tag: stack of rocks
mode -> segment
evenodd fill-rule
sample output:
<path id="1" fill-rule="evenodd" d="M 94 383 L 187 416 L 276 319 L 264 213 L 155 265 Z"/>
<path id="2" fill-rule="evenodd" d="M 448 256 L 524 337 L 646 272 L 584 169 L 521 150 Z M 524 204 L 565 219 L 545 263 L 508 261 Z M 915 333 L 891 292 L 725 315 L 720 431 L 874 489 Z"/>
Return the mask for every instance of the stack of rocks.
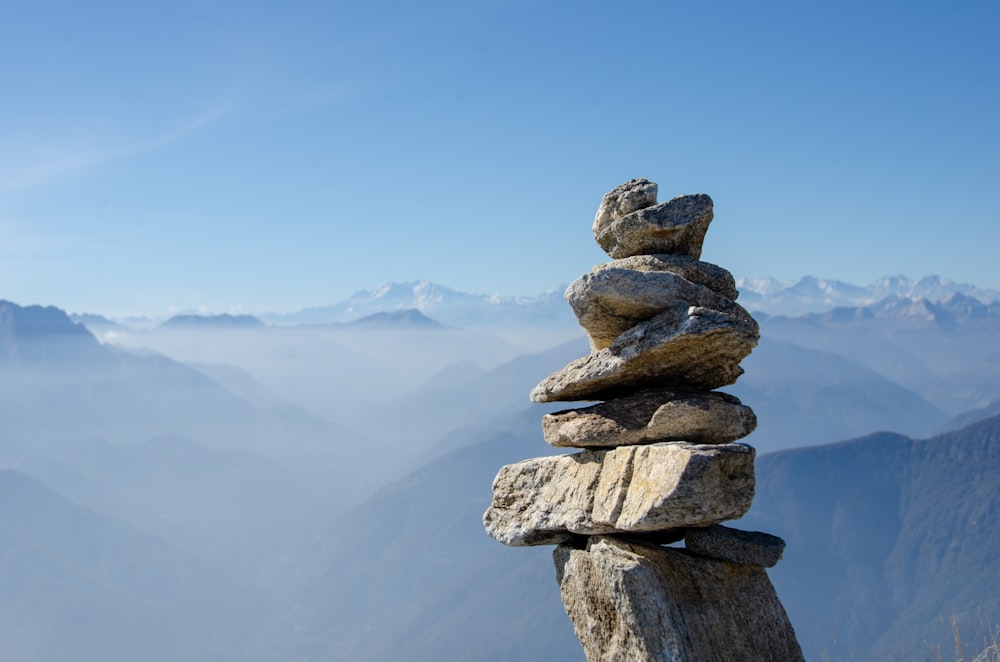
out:
<path id="1" fill-rule="evenodd" d="M 545 415 L 542 426 L 545 439 L 551 446 L 585 448 L 576 454 L 538 458 L 503 467 L 494 481 L 492 502 L 483 519 L 489 535 L 508 545 L 558 544 L 554 557 L 564 604 L 589 660 L 801 660 L 801 653 L 791 627 L 764 570 L 779 561 L 785 542 L 768 534 L 733 530 L 718 524 L 744 515 L 754 495 L 753 448 L 736 442 L 756 427 L 756 415 L 735 397 L 712 390 L 734 382 L 742 372 L 739 365 L 760 338 L 756 321 L 735 301 L 737 293 L 731 273 L 700 260 L 703 239 L 714 214 L 712 200 L 705 194 L 681 196 L 657 205 L 657 184 L 636 178 L 604 195 L 592 228 L 599 245 L 613 258 L 571 284 L 565 295 L 590 339 L 592 352 L 544 379 L 530 394 L 534 402 L 595 401 L 599 404 Z M 685 540 L 685 548 L 661 546 Z"/>

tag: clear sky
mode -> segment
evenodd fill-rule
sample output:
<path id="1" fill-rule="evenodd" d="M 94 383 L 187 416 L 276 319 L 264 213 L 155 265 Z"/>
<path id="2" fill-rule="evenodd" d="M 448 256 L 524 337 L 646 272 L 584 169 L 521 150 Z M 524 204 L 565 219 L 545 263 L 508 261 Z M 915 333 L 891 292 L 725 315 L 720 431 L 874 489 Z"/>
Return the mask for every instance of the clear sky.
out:
<path id="1" fill-rule="evenodd" d="M 606 257 L 593 242 L 590 226 L 602 193 L 634 176 L 659 182 L 662 200 L 682 193 L 709 192 L 717 207 L 702 257 L 742 276 L 793 279 L 806 274 L 864 284 L 886 274 L 929 275 L 1000 289 L 1000 4 L 994 0 L 613 2 L 502 0 L 395 2 L 182 0 L 143 2 L 4 2 L 0 23 L 0 298 L 114 315 L 203 307 L 213 311 L 284 311 L 331 303 L 384 282 L 425 279 L 468 292 L 532 295 L 566 284 Z"/>

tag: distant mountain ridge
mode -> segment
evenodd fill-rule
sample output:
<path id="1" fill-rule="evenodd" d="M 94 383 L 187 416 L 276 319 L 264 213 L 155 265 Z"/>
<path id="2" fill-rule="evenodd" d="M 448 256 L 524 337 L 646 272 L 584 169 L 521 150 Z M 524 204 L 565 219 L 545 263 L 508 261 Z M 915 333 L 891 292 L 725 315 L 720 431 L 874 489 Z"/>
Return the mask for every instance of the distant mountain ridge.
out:
<path id="1" fill-rule="evenodd" d="M 294 313 L 259 315 L 262 320 L 274 324 L 295 324 L 351 322 L 379 313 L 414 310 L 447 326 L 524 325 L 576 323 L 569 308 L 564 302 L 561 288 L 530 297 L 521 297 L 496 294 L 471 294 L 426 281 L 413 281 L 402 283 L 388 283 L 371 290 L 358 291 L 346 300 L 329 305 L 307 308 Z"/>
<path id="2" fill-rule="evenodd" d="M 286 313 L 257 312 L 252 317 L 268 325 L 291 326 L 305 324 L 350 323 L 375 314 L 414 310 L 446 326 L 469 327 L 497 326 L 518 327 L 542 325 L 575 326 L 576 321 L 563 297 L 564 285 L 533 296 L 469 293 L 424 280 L 386 283 L 372 289 L 359 290 L 345 300 Z M 956 294 L 972 298 L 986 304 L 1000 301 L 1000 291 L 954 281 L 935 275 L 914 279 L 900 275 L 883 277 L 865 286 L 807 275 L 796 280 L 783 282 L 771 277 L 736 279 L 740 304 L 750 311 L 776 315 L 795 316 L 827 312 L 836 308 L 868 307 L 888 298 L 941 302 Z M 136 329 L 153 327 L 164 320 L 146 317 L 110 318 L 90 313 L 70 314 L 71 319 L 94 330 L 113 330 L 121 325 Z M 181 314 L 173 318 L 201 317 L 210 319 L 230 317 L 236 320 L 251 317 L 246 315 Z"/>
<path id="3" fill-rule="evenodd" d="M 258 315 L 263 321 L 276 324 L 351 322 L 376 313 L 413 309 L 446 325 L 462 326 L 576 323 L 562 296 L 562 287 L 534 296 L 508 296 L 496 294 L 471 294 L 426 281 L 412 281 L 401 283 L 391 282 L 370 290 L 360 290 L 345 300 L 331 305 L 307 308 L 294 313 Z M 867 307 L 886 299 L 925 300 L 936 304 L 957 295 L 988 304 L 1000 301 L 1000 292 L 965 283 L 959 283 L 934 275 L 917 280 L 898 275 L 884 277 L 866 286 L 859 286 L 836 280 L 805 276 L 793 282 L 781 282 L 771 278 L 737 280 L 741 304 L 750 311 L 778 315 L 801 315 L 826 312 L 839 307 Z"/>
<path id="4" fill-rule="evenodd" d="M 27 366 L 46 364 L 56 364 L 68 360 L 74 361 L 83 356 L 88 356 L 100 350 L 98 342 L 88 329 L 81 324 L 75 323 L 61 309 L 50 306 L 45 307 L 36 305 L 24 306 L 0 299 L 0 365 Z"/>
<path id="5" fill-rule="evenodd" d="M 0 339 L 4 342 L 13 342 L 16 338 L 22 341 L 61 340 L 72 337 L 86 337 L 91 335 L 82 324 L 74 323 L 64 311 L 56 307 L 35 305 L 23 306 L 4 300 L 0 300 Z"/>
<path id="6" fill-rule="evenodd" d="M 956 294 L 971 297 L 985 303 L 1000 301 L 1000 291 L 981 288 L 975 285 L 956 282 L 934 275 L 915 280 L 901 275 L 884 277 L 866 286 L 859 286 L 836 280 L 807 276 L 791 282 L 781 282 L 769 277 L 758 279 L 737 279 L 737 287 L 740 293 L 739 302 L 750 311 L 779 315 L 793 316 L 824 312 L 840 307 L 866 307 L 888 298 L 916 300 L 923 299 L 932 302 L 943 301 Z"/>
<path id="7" fill-rule="evenodd" d="M 232 315 L 228 314 L 210 315 L 203 315 L 186 314 L 173 316 L 160 325 L 164 328 L 192 328 L 235 329 L 261 328 L 265 326 L 263 322 L 255 317 L 248 315 Z"/>
<path id="8" fill-rule="evenodd" d="M 1000 343 L 1000 302 L 985 303 L 961 293 L 952 293 L 942 300 L 912 299 L 890 296 L 868 306 L 835 308 L 829 311 L 798 316 L 771 315 L 757 312 L 762 338 L 789 342 L 802 347 L 837 354 L 863 365 L 912 390 L 950 415 L 983 407 L 1000 398 Z M 917 430 L 893 428 L 909 434 L 920 434 Z M 753 380 L 754 371 L 748 368 L 748 376 Z"/>
<path id="9" fill-rule="evenodd" d="M 925 298 L 914 299 L 891 295 L 870 305 L 850 307 L 837 307 L 827 311 L 794 316 L 770 314 L 758 311 L 758 320 L 794 318 L 813 323 L 839 325 L 862 323 L 873 320 L 891 320 L 897 323 L 910 323 L 920 325 L 934 325 L 944 328 L 950 325 L 965 323 L 981 324 L 990 320 L 1000 321 L 1000 301 L 983 302 L 976 298 L 959 293 L 952 293 L 943 299 L 935 301 Z"/>
<path id="10" fill-rule="evenodd" d="M 954 646 L 950 620 L 955 618 L 968 653 L 982 643 L 977 631 L 984 617 L 994 623 L 1000 602 L 997 575 L 1000 515 L 997 471 L 1000 467 L 1000 417 L 992 417 L 947 434 L 920 440 L 885 432 L 823 446 L 796 449 L 760 456 L 757 463 L 757 496 L 753 507 L 737 527 L 774 532 L 788 542 L 783 561 L 769 571 L 809 659 L 893 660 L 952 659 L 931 653 L 938 646 L 946 652 Z"/>
<path id="11" fill-rule="evenodd" d="M 435 320 L 425 315 L 417 309 L 402 309 L 398 310 L 374 313 L 349 323 L 351 326 L 369 328 L 384 328 L 397 329 L 401 328 L 422 329 L 431 329 L 442 328 L 441 324 Z"/>

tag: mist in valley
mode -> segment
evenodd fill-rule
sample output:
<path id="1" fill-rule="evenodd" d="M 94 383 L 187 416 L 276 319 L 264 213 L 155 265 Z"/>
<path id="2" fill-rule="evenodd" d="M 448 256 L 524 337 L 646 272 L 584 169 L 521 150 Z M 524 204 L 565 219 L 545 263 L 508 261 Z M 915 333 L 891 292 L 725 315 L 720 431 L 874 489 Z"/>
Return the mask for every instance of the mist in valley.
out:
<path id="1" fill-rule="evenodd" d="M 463 328 L 443 323 L 415 310 L 391 310 L 347 322 L 265 323 L 255 318 L 183 317 L 139 328 L 88 315 L 71 320 L 61 309 L 0 303 L 0 487 L 4 492 L 1 636 L 17 659 L 48 660 L 264 660 L 383 659 L 404 654 L 409 659 L 583 659 L 559 602 L 548 549 L 508 550 L 486 537 L 479 519 L 489 500 L 491 477 L 502 464 L 556 452 L 543 443 L 539 422 L 543 413 L 567 406 L 530 405 L 526 394 L 538 381 L 590 349 L 572 319 Z M 896 308 L 798 317 L 761 317 L 763 340 L 744 365 L 748 373 L 728 389 L 757 411 L 761 424 L 746 441 L 763 453 L 799 449 L 888 430 L 924 439 L 949 428 L 950 419 L 1000 400 L 994 349 L 1000 320 L 994 304 L 938 304 L 938 317 L 901 315 Z M 781 535 L 781 521 L 768 521 L 770 528 Z"/>

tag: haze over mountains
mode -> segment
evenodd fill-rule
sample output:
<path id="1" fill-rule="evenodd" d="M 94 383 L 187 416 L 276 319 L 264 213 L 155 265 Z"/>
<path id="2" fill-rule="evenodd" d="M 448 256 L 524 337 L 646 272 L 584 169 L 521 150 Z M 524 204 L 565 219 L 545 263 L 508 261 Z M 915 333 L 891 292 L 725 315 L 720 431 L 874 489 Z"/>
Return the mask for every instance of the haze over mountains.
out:
<path id="1" fill-rule="evenodd" d="M 576 323 L 562 296 L 565 284 L 536 296 L 512 296 L 496 294 L 471 294 L 426 281 L 412 281 L 401 283 L 387 283 L 370 290 L 360 290 L 344 301 L 288 313 L 256 312 L 254 317 L 272 325 L 324 324 L 354 321 L 378 313 L 415 309 L 444 325 L 473 327 L 526 325 L 536 327 Z M 749 310 L 776 315 L 798 315 L 828 311 L 837 307 L 865 307 L 889 297 L 938 302 L 958 293 L 989 303 L 1000 300 L 1000 292 L 965 283 L 957 283 L 938 276 L 929 276 L 916 280 L 903 276 L 887 276 L 863 287 L 841 281 L 806 276 L 790 283 L 768 278 L 737 280 L 741 304 Z M 94 312 L 74 315 L 74 320 L 94 327 L 122 325 L 145 329 L 161 322 L 150 318 L 128 318 L 114 322 Z M 195 313 L 183 313 L 177 317 L 191 318 Z M 244 316 L 213 316 L 227 318 Z"/>
<path id="2" fill-rule="evenodd" d="M 781 287 L 772 280 L 745 284 L 740 301 L 757 309 L 764 340 L 747 361 L 748 375 L 729 390 L 761 409 L 761 426 L 756 443 L 764 450 L 814 443 L 802 437 L 802 427 L 811 427 L 824 442 L 884 429 L 919 435 L 932 433 L 953 416 L 991 404 L 1000 392 L 995 366 L 999 293 L 932 276 L 916 281 L 901 277 L 884 278 L 865 288 L 808 277 Z M 456 385 L 472 372 L 492 369 L 522 354 L 531 354 L 583 336 L 568 307 L 553 291 L 531 299 L 466 294 L 423 281 L 361 291 L 345 302 L 276 317 L 179 316 L 146 331 L 80 317 L 101 339 L 121 345 L 154 349 L 180 360 L 204 364 L 210 354 L 218 362 L 239 366 L 284 397 L 316 414 L 356 425 L 372 418 L 370 401 L 392 402 L 406 410 L 405 400 L 427 401 L 417 390 L 443 370 Z M 796 306 L 824 311 L 796 317 L 762 312 L 785 309 L 793 294 Z M 205 330 L 234 328 L 238 320 L 244 332 L 232 338 L 222 334 L 193 336 L 195 323 Z M 884 293 L 887 297 L 852 308 L 831 308 L 831 301 L 868 301 Z M 323 366 L 335 362 L 338 379 L 330 379 Z M 984 303 L 960 292 L 973 292 L 993 299 Z M 438 334 L 419 333 L 437 324 L 443 327 Z M 415 427 L 441 433 L 441 424 Z M 930 298 L 904 299 L 901 292 Z M 766 377 L 785 386 L 761 383 Z"/>
<path id="3" fill-rule="evenodd" d="M 471 295 L 427 283 L 407 283 L 359 293 L 348 301 L 286 315 L 181 315 L 165 321 L 113 321 L 95 314 L 69 316 L 58 308 L 0 303 L 0 489 L 8 495 L 0 512 L 0 629 L 6 650 L 36 660 L 526 659 L 583 659 L 558 599 L 549 550 L 508 550 L 485 537 L 480 520 L 497 467 L 520 458 L 555 452 L 540 438 L 541 413 L 561 407 L 529 405 L 526 394 L 540 379 L 589 349 L 560 291 L 524 298 Z M 758 448 L 758 503 L 741 526 L 772 531 L 790 540 L 786 558 L 771 574 L 808 651 L 839 660 L 902 651 L 953 609 L 966 622 L 976 607 L 995 609 L 1000 565 L 991 536 L 1000 507 L 997 460 L 1000 389 L 1000 295 L 933 277 L 921 280 L 885 279 L 866 288 L 807 278 L 790 285 L 743 282 L 740 302 L 758 313 L 763 341 L 744 363 L 747 373 L 728 390 L 756 410 L 761 425 L 746 441 Z M 851 653 L 830 644 L 830 622 Z"/>
<path id="4" fill-rule="evenodd" d="M 755 530 L 771 530 L 788 539 L 784 560 L 769 572 L 809 659 L 935 659 L 926 644 L 939 645 L 947 654 L 952 644 L 950 618 L 955 615 L 970 646 L 981 639 L 980 616 L 998 613 L 996 537 L 1000 528 L 1000 416 L 922 442 L 888 432 L 837 444 L 778 452 L 758 458 L 758 494 L 751 512 L 734 526 Z M 551 548 L 506 549 L 478 534 L 479 518 L 489 499 L 478 483 L 492 479 L 496 466 L 546 452 L 528 423 L 531 416 L 521 418 L 523 424 L 433 462 L 333 521 L 326 532 L 304 550 L 299 582 L 268 635 L 269 646 L 282 652 L 273 659 L 514 659 L 583 661 L 551 584 Z M 349 543 L 355 538 L 371 542 L 369 555 Z M 345 604 L 338 596 L 363 594 L 365 601 Z"/>

